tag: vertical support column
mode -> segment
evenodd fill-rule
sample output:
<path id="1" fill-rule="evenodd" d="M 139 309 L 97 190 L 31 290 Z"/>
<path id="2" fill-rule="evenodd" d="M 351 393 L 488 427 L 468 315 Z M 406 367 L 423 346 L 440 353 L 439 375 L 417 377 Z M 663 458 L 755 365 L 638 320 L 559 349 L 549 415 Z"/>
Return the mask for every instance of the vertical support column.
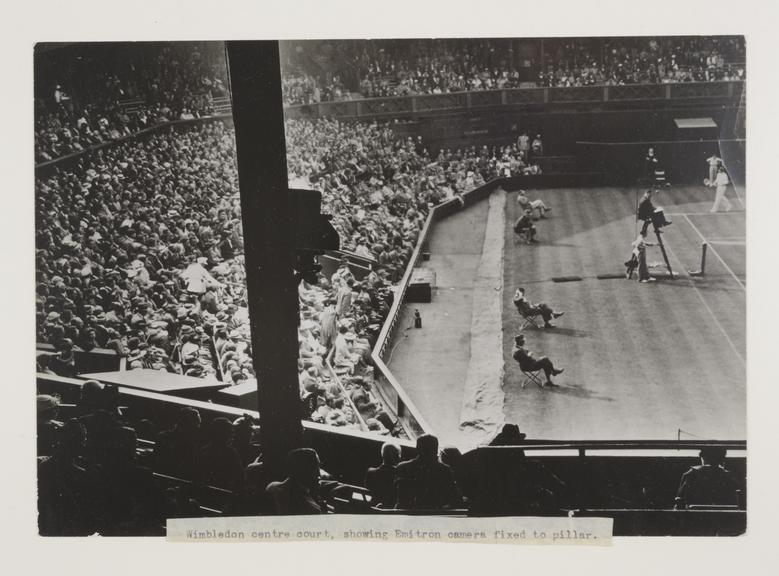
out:
<path id="1" fill-rule="evenodd" d="M 282 476 L 284 458 L 289 450 L 302 445 L 299 390 L 296 363 L 298 355 L 297 328 L 298 294 L 294 276 L 294 254 L 286 164 L 286 151 L 278 43 L 274 41 L 238 41 L 226 42 L 232 94 L 244 238 L 253 361 L 258 380 L 258 406 L 261 423 L 261 443 L 266 466 L 273 477 Z"/>

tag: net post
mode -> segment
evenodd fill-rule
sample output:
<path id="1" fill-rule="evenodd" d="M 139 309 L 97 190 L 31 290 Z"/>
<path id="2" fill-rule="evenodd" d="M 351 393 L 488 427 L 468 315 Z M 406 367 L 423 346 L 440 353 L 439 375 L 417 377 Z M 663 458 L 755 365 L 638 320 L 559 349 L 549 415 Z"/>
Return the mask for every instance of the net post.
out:
<path id="1" fill-rule="evenodd" d="M 703 275 L 705 274 L 705 267 L 707 251 L 708 243 L 704 241 L 702 244 L 701 260 L 700 269 L 700 274 Z"/>

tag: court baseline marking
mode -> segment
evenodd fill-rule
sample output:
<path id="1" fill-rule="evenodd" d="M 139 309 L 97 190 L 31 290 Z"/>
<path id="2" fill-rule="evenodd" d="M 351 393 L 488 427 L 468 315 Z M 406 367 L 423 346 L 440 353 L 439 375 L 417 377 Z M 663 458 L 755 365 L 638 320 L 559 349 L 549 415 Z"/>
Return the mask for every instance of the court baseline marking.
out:
<path id="1" fill-rule="evenodd" d="M 666 215 L 671 216 L 710 216 L 730 214 L 739 214 L 747 211 L 745 210 L 731 210 L 726 212 L 709 212 L 711 211 L 703 212 L 684 212 L 680 213 L 670 212 L 666 213 Z"/>
<path id="2" fill-rule="evenodd" d="M 710 244 L 732 245 L 745 246 L 746 244 L 746 239 L 709 239 L 707 242 Z"/>
<path id="3" fill-rule="evenodd" d="M 708 244 L 711 251 L 723 265 L 727 271 L 739 285 L 743 291 L 746 291 L 745 285 L 742 282 L 726 263 L 707 239 L 694 224 L 686 213 L 681 214 L 690 225 L 694 231 L 698 234 L 702 241 Z"/>

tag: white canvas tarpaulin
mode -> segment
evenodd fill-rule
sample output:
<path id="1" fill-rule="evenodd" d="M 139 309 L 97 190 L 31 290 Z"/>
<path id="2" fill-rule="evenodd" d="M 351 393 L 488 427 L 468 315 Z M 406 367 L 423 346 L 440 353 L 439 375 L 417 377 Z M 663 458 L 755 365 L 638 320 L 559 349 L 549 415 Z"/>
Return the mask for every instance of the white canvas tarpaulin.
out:
<path id="1" fill-rule="evenodd" d="M 506 192 L 499 188 L 490 197 L 484 246 L 477 269 L 473 292 L 473 301 L 470 337 L 470 360 L 466 376 L 460 420 L 460 426 L 473 446 L 484 443 L 495 435 L 504 422 L 504 394 L 502 388 L 503 372 L 502 318 L 503 271 Z"/>

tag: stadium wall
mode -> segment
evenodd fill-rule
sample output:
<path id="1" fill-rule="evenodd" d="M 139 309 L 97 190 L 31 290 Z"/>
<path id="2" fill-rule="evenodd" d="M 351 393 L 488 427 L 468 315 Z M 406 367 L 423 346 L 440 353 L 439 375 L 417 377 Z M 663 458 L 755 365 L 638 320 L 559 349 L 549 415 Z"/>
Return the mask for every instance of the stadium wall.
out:
<path id="1" fill-rule="evenodd" d="M 443 148 L 455 149 L 473 146 L 498 146 L 514 143 L 524 130 L 530 135 L 541 134 L 544 145 L 544 154 L 558 156 L 577 155 L 577 142 L 648 142 L 677 140 L 680 136 L 675 123 L 675 119 L 711 117 L 720 129 L 720 137 L 733 138 L 732 125 L 736 108 L 717 106 L 695 106 L 682 108 L 662 109 L 647 108 L 624 110 L 604 110 L 600 109 L 535 111 L 496 109 L 475 111 L 466 109 L 448 114 L 416 118 L 413 122 L 393 124 L 393 130 L 402 137 L 421 135 L 433 158 Z"/>
<path id="2" fill-rule="evenodd" d="M 634 185 L 643 173 L 643 161 L 648 147 L 652 146 L 660 159 L 671 184 L 701 184 L 704 177 L 708 177 L 706 159 L 714 153 L 723 158 L 723 149 L 729 150 L 725 164 L 733 179 L 741 183 L 745 182 L 745 153 L 744 140 L 695 140 L 667 141 L 643 142 L 576 142 L 576 153 L 578 165 L 597 171 L 605 175 L 605 182 L 610 185 Z"/>
<path id="3" fill-rule="evenodd" d="M 710 82 L 660 85 L 600 86 L 562 88 L 536 88 L 357 100 L 285 107 L 285 116 L 290 119 L 299 118 L 336 117 L 343 120 L 392 122 L 393 131 L 400 137 L 421 136 L 433 157 L 442 148 L 455 149 L 475 145 L 496 146 L 514 142 L 522 131 L 543 136 L 545 157 L 541 162 L 545 173 L 571 171 L 565 162 L 550 162 L 550 157 L 573 157 L 578 151 L 577 142 L 658 142 L 678 140 L 680 135 L 674 121 L 678 118 L 712 117 L 719 128 L 719 138 L 728 139 L 736 137 L 737 119 L 744 109 L 744 82 Z M 175 129 L 197 123 L 220 120 L 232 125 L 232 114 L 221 114 L 192 120 L 178 120 L 152 127 L 118 140 L 102 144 L 90 150 L 105 148 L 133 138 L 144 138 L 160 130 Z M 42 174 L 52 167 L 66 167 L 88 151 L 73 154 L 37 165 L 35 173 Z"/>

